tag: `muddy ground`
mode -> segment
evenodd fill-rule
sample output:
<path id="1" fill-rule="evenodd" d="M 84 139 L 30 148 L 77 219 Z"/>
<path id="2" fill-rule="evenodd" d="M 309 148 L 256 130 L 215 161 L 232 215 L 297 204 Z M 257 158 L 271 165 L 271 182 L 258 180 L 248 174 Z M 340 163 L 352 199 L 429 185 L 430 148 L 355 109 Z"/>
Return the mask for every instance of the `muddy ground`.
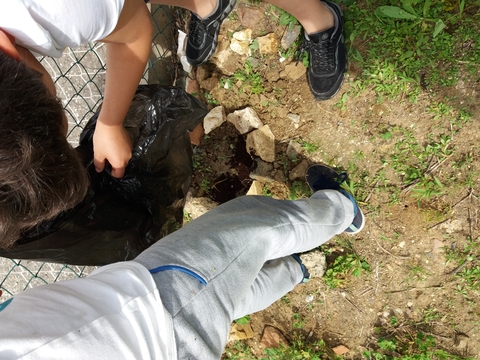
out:
<path id="1" fill-rule="evenodd" d="M 223 105 L 227 114 L 247 106 L 253 107 L 264 124 L 268 124 L 276 139 L 276 160 L 270 177 L 274 180 L 264 187 L 265 193 L 283 199 L 288 198 L 292 181 L 288 178 L 289 171 L 305 158 L 310 163 L 324 163 L 349 171 L 355 187 L 355 195 L 366 215 L 366 227 L 358 236 L 339 235 L 323 247 L 330 268 L 339 255 L 352 254 L 368 263 L 370 271 L 363 271 L 359 278 L 349 273 L 333 290 L 321 279 L 313 279 L 307 284 L 300 286 L 266 310 L 252 316 L 250 321 L 255 335 L 244 342 L 259 356 L 263 353 L 259 344 L 264 327 L 269 324 L 280 330 L 288 340 L 299 338 L 311 343 L 322 338 L 330 349 L 342 344 L 349 349 L 344 358 L 361 358 L 362 352 L 368 349 L 378 349 L 377 340 L 385 336 L 404 338 L 420 331 L 434 336 L 438 347 L 457 355 L 477 357 L 480 351 L 480 298 L 478 289 L 467 287 L 458 274 L 479 262 L 474 258 L 458 269 L 467 254 L 479 255 L 472 244 L 478 244 L 479 229 L 478 216 L 480 187 L 478 179 L 479 165 L 480 110 L 478 100 L 480 85 L 478 78 L 468 77 L 452 88 L 425 89 L 415 104 L 405 98 L 381 99 L 371 90 L 358 91 L 352 87 L 362 71 L 358 64 L 351 62 L 342 88 L 333 100 L 318 102 L 310 93 L 305 74 L 295 81 L 288 77 L 279 75 L 294 59 L 279 62 L 279 54 L 258 55 L 259 62 L 255 70 L 263 79 L 261 93 L 255 94 L 248 90 L 240 91 L 242 84 L 236 83 L 233 89 L 222 88 L 220 80 L 233 75 L 224 73 L 215 65 L 216 59 L 197 69 L 198 92 L 210 108 Z M 207 196 L 220 203 L 246 193 L 252 181 L 248 176 L 255 166 L 255 160 L 243 151 L 245 136 L 239 135 L 231 124 L 226 123 L 204 138 L 195 151 L 194 197 Z M 452 138 L 443 148 L 453 150 L 443 157 L 429 159 L 433 169 L 429 174 L 438 178 L 445 187 L 440 194 L 421 199 L 412 196 L 412 187 L 405 187 L 404 176 L 393 168 L 392 155 L 405 156 L 398 161 L 413 162 L 422 160 L 397 148 L 396 144 L 406 137 L 404 130 L 408 130 L 421 147 L 446 134 Z M 437 116 L 428 110 L 432 103 L 447 99 L 456 111 L 465 108 L 473 115 L 467 124 L 456 126 L 449 116 Z M 243 29 L 236 12 L 239 5 L 222 26 L 219 49 L 227 49 L 233 33 Z M 253 29 L 253 38 L 274 32 L 280 39 L 286 30 L 273 17 L 265 15 L 261 25 Z M 303 151 L 295 160 L 284 155 L 290 139 L 304 143 Z M 243 70 L 246 56 L 232 54 L 227 68 Z M 257 7 L 265 14 L 270 10 L 267 4 L 261 2 Z M 288 114 L 300 115 L 300 123 L 293 123 Z M 346 101 L 342 101 L 343 94 L 348 94 Z"/>

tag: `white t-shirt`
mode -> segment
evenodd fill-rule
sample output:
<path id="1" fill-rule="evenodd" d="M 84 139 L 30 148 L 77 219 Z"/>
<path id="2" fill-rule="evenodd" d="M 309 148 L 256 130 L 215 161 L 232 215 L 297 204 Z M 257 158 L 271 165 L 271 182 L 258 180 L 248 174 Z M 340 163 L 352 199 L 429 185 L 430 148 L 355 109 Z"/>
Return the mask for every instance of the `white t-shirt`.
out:
<path id="1" fill-rule="evenodd" d="M 172 318 L 163 306 L 154 281 L 148 270 L 139 263 L 130 261 L 113 264 L 97 269 L 85 278 L 63 281 L 30 289 L 16 295 L 0 312 L 0 359 L 127 359 L 176 359 L 176 348 L 173 329 Z"/>
<path id="2" fill-rule="evenodd" d="M 39 54 L 54 57 L 60 57 L 66 47 L 75 47 L 90 42 L 103 39 L 113 31 L 117 23 L 125 0 L 0 0 L 0 29 L 4 30 L 16 38 L 17 43 Z"/>

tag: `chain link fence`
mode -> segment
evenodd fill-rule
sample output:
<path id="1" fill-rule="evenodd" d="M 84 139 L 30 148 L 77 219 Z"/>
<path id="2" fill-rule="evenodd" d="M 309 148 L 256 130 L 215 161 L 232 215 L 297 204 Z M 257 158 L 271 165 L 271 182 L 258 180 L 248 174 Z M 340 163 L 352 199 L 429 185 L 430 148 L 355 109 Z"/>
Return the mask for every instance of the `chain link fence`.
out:
<path id="1" fill-rule="evenodd" d="M 56 85 L 58 97 L 62 99 L 69 125 L 68 140 L 73 146 L 77 146 L 80 134 L 84 126 L 97 109 L 103 98 L 104 83 L 106 70 L 105 55 L 105 45 L 101 43 L 93 43 L 80 48 L 67 49 L 61 59 L 42 58 L 41 63 L 52 76 Z M 180 19 L 184 18 L 184 13 L 176 9 L 164 6 L 152 5 L 150 9 L 154 27 L 151 55 L 142 79 L 141 84 L 147 84 L 178 85 L 181 76 L 176 53 L 176 32 Z M 1 292 L 0 303 L 27 288 L 54 282 L 88 275 L 95 267 L 48 263 L 34 261 L 6 259 L 0 257 L 0 288 Z"/>

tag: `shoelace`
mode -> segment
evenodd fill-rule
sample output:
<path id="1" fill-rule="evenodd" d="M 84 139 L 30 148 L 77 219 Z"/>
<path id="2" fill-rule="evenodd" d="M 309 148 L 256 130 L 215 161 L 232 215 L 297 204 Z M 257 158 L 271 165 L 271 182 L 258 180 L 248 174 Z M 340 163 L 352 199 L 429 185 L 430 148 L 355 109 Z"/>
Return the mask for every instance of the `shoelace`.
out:
<path id="1" fill-rule="evenodd" d="M 329 39 L 318 42 L 320 43 L 315 43 L 306 39 L 304 39 L 302 44 L 299 47 L 297 51 L 297 64 L 304 56 L 304 52 L 308 52 L 310 56 L 309 57 L 310 66 L 314 73 L 328 73 L 334 71 L 336 66 L 335 61 L 335 48 L 332 41 Z"/>
<path id="2" fill-rule="evenodd" d="M 203 38 L 205 33 L 206 33 L 206 25 L 199 19 L 196 16 L 192 15 L 192 18 L 190 22 L 189 37 L 192 41 L 194 43 L 198 44 L 203 42 Z"/>

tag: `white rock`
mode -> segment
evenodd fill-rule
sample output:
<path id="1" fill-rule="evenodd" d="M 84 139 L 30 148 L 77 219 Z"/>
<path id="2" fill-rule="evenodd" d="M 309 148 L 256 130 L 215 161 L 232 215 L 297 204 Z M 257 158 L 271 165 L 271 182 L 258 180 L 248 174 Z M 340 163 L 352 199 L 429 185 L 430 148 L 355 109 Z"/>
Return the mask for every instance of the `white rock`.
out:
<path id="1" fill-rule="evenodd" d="M 326 260 L 326 256 L 321 250 L 315 250 L 310 252 L 304 253 L 299 256 L 303 264 L 307 268 L 312 278 L 318 278 L 323 276 L 327 268 Z"/>
<path id="2" fill-rule="evenodd" d="M 262 183 L 256 180 L 254 180 L 251 185 L 246 195 L 262 195 L 263 191 L 263 187 Z"/>
<path id="3" fill-rule="evenodd" d="M 300 178 L 304 178 L 306 171 L 309 165 L 308 161 L 307 160 L 303 160 L 302 162 L 290 171 L 289 175 L 289 179 L 292 181 L 293 181 Z"/>
<path id="4" fill-rule="evenodd" d="M 249 48 L 249 44 L 251 44 L 247 41 L 241 41 L 234 39 L 233 38 L 230 44 L 230 49 L 234 52 L 240 55 L 245 55 L 250 56 L 251 54 L 251 49 Z"/>
<path id="5" fill-rule="evenodd" d="M 239 41 L 246 41 L 250 42 L 252 39 L 252 29 L 246 29 L 241 31 L 233 33 L 232 38 Z"/>
<path id="6" fill-rule="evenodd" d="M 204 121 L 204 126 L 205 134 L 209 134 L 212 131 L 218 127 L 224 122 L 226 121 L 225 112 L 223 106 L 218 106 L 214 108 L 205 116 Z"/>
<path id="7" fill-rule="evenodd" d="M 293 113 L 289 113 L 287 116 L 287 118 L 293 122 L 293 123 L 297 123 L 297 125 L 300 121 L 300 115 L 294 114 Z"/>
<path id="8" fill-rule="evenodd" d="M 291 140 L 288 145 L 287 148 L 286 153 L 289 157 L 294 158 L 295 158 L 300 154 L 302 147 L 301 149 L 301 144 L 294 140 Z"/>
<path id="9" fill-rule="evenodd" d="M 235 111 L 227 116 L 227 121 L 231 122 L 242 135 L 254 129 L 257 129 L 263 126 L 262 122 L 255 112 L 251 107 L 247 107 L 247 108 L 240 110 Z"/>
<path id="10" fill-rule="evenodd" d="M 275 162 L 275 138 L 268 125 L 264 125 L 258 129 L 251 132 L 247 135 L 246 146 L 247 151 L 250 155 L 254 155 L 258 156 L 263 160 L 267 162 Z"/>
<path id="11" fill-rule="evenodd" d="M 202 197 L 196 198 L 187 199 L 184 209 L 190 216 L 193 219 L 195 219 L 212 209 L 218 206 L 218 204 L 210 199 L 206 197 Z"/>
<path id="12" fill-rule="evenodd" d="M 280 43 L 279 39 L 275 33 L 271 33 L 264 36 L 260 37 L 257 38 L 259 45 L 259 50 L 260 54 L 272 54 L 276 53 L 279 47 Z"/>
<path id="13" fill-rule="evenodd" d="M 301 30 L 301 26 L 299 25 L 294 25 L 291 29 L 287 29 L 287 30 L 283 36 L 281 41 L 281 45 L 284 50 L 290 48 L 299 35 Z"/>
<path id="14" fill-rule="evenodd" d="M 314 296 L 312 295 L 307 295 L 305 299 L 306 302 L 309 303 L 313 301 L 314 300 Z"/>

